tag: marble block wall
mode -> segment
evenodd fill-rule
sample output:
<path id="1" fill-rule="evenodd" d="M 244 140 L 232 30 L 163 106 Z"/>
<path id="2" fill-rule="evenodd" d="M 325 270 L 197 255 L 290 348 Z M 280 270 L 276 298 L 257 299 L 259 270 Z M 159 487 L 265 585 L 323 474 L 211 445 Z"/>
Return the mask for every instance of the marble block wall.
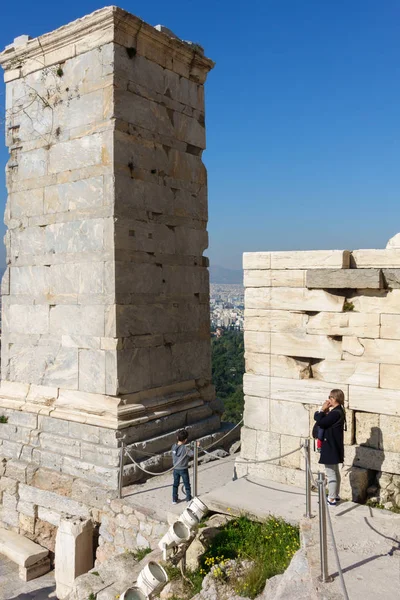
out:
<path id="1" fill-rule="evenodd" d="M 389 507 L 400 504 L 400 247 L 391 241 L 384 250 L 277 252 L 244 253 L 245 317 L 245 349 L 246 371 L 244 378 L 245 406 L 241 456 L 237 463 L 238 475 L 255 476 L 305 487 L 304 454 L 298 452 L 270 463 L 255 462 L 285 454 L 296 447 L 311 434 L 314 412 L 328 396 L 331 389 L 340 387 L 345 393 L 348 430 L 345 435 L 345 463 L 342 470 L 343 496 L 359 501 L 372 497 Z M 313 471 L 318 470 L 318 453 L 312 452 Z"/>
<path id="2" fill-rule="evenodd" d="M 108 7 L 35 39 L 22 35 L 0 54 L 6 85 L 6 126 L 8 147 L 6 224 L 7 270 L 2 282 L 3 320 L 0 401 L 0 412 L 9 422 L 0 428 L 0 455 L 28 461 L 113 487 L 117 486 L 118 456 L 122 433 L 128 444 L 156 439 L 189 424 L 194 438 L 220 429 L 220 415 L 214 409 L 214 389 L 211 383 L 208 262 L 203 253 L 207 246 L 207 180 L 202 158 L 205 142 L 204 83 L 213 64 L 198 45 L 184 42 L 116 7 Z M 159 441 L 155 452 L 166 450 Z"/>

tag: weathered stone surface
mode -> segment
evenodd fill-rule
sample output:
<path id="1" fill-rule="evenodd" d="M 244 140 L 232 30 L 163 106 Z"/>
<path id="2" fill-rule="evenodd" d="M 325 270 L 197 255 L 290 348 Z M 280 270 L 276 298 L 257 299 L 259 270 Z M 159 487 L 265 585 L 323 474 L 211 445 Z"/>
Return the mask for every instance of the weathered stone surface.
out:
<path id="1" fill-rule="evenodd" d="M 350 500 L 354 502 L 363 503 L 366 501 L 367 495 L 367 490 L 369 483 L 369 476 L 368 469 L 355 466 L 352 466 L 348 468 L 343 468 L 341 472 L 341 497 L 346 500 Z"/>
<path id="2" fill-rule="evenodd" d="M 333 289 L 341 289 L 345 288 L 362 289 L 380 289 L 382 286 L 382 278 L 381 271 L 378 269 L 311 269 L 306 272 L 306 288 Z"/>
<path id="3" fill-rule="evenodd" d="M 307 315 L 297 312 L 293 312 L 281 310 L 275 310 L 251 309 L 245 309 L 245 320 L 244 327 L 245 331 L 303 331 L 306 326 L 308 318 Z"/>
<path id="4" fill-rule="evenodd" d="M 400 339 L 400 315 L 394 314 L 381 314 L 380 317 L 381 326 L 380 331 L 380 337 L 386 339 Z"/>
<path id="5" fill-rule="evenodd" d="M 258 269 L 271 269 L 271 252 L 243 252 L 243 270 Z"/>
<path id="6" fill-rule="evenodd" d="M 377 388 L 380 384 L 382 388 L 382 375 L 379 374 L 380 365 L 376 363 L 352 363 L 348 360 L 323 360 L 312 365 L 312 377 L 319 380 L 328 382 L 333 381 L 343 384 L 349 384 L 373 387 Z"/>
<path id="7" fill-rule="evenodd" d="M 308 436 L 309 430 L 309 412 L 307 406 L 300 403 L 282 401 L 278 400 L 270 400 L 270 420 L 271 418 L 270 430 L 277 433 L 284 433 L 290 436 Z"/>
<path id="8" fill-rule="evenodd" d="M 66 518 L 61 520 L 57 533 L 56 540 L 56 555 L 58 558 L 55 569 L 56 591 L 58 598 L 62 599 L 66 598 L 71 591 L 75 580 L 79 576 L 88 572 L 93 566 L 93 529 L 92 522 L 78 518 L 70 519 Z"/>
<path id="9" fill-rule="evenodd" d="M 272 377 L 271 380 L 271 399 L 297 403 L 321 405 L 327 398 L 331 390 L 335 388 L 340 388 L 340 385 L 334 382 L 330 383 L 321 382 L 314 379 L 308 379 L 300 380 Z M 341 385 L 343 391 L 347 400 L 348 397 L 348 387 Z"/>
<path id="10" fill-rule="evenodd" d="M 257 269 L 246 269 L 244 272 L 244 287 L 301 287 L 301 288 L 305 287 L 305 270 L 279 270 Z"/>
<path id="11" fill-rule="evenodd" d="M 399 416 L 400 414 L 400 390 L 375 389 L 366 387 L 349 385 L 349 407 L 352 409 L 373 413 L 379 406 L 379 413 L 388 415 Z"/>
<path id="12" fill-rule="evenodd" d="M 400 311 L 400 290 L 395 289 L 391 290 L 386 290 L 378 291 L 366 290 L 358 293 L 350 298 L 350 300 L 354 306 L 354 310 L 361 313 L 381 313 L 398 314 Z"/>
<path id="13" fill-rule="evenodd" d="M 373 339 L 350 337 L 344 337 L 342 342 L 343 348 L 343 356 L 344 360 L 349 360 L 354 362 L 361 361 L 376 363 L 385 363 L 400 364 L 400 340 Z"/>
<path id="14" fill-rule="evenodd" d="M 330 338 L 322 335 L 308 335 L 305 333 L 278 333 L 274 332 L 270 334 L 271 336 L 271 351 L 273 354 L 309 358 L 323 358 L 340 360 L 342 356 L 342 342 Z"/>
<path id="15" fill-rule="evenodd" d="M 400 370 L 399 365 L 391 364 L 380 364 L 379 367 L 380 372 L 379 387 L 388 389 L 393 390 L 400 390 Z"/>
<path id="16" fill-rule="evenodd" d="M 344 298 L 340 296 L 336 296 L 322 290 L 308 290 L 304 288 L 247 288 L 245 292 L 245 303 L 248 308 L 261 309 L 287 310 L 300 311 L 334 311 L 341 312 L 343 307 Z"/>
<path id="17" fill-rule="evenodd" d="M 306 327 L 306 332 L 310 334 L 323 334 L 333 336 L 354 336 L 375 338 L 379 337 L 379 327 L 380 323 L 378 314 L 363 314 L 351 312 L 341 313 L 320 312 L 316 315 L 312 315 L 308 319 Z"/>
<path id="18" fill-rule="evenodd" d="M 386 287 L 393 289 L 395 289 L 400 288 L 400 269 L 382 269 L 383 279 Z"/>
<path id="19" fill-rule="evenodd" d="M 355 442 L 359 445 L 364 445 L 372 448 L 383 449 L 381 432 L 379 425 L 379 414 L 374 414 L 359 412 L 355 412 Z"/>
<path id="20" fill-rule="evenodd" d="M 259 430 L 268 431 L 270 427 L 269 418 L 269 404 L 270 402 L 267 397 L 263 398 L 247 395 L 245 398 L 244 423 L 246 427 Z"/>
<path id="21" fill-rule="evenodd" d="M 352 252 L 352 256 L 355 262 L 355 265 L 359 268 L 383 267 L 392 268 L 400 267 L 400 248 L 390 248 L 386 249 L 374 249 L 356 250 Z"/>
<path id="22" fill-rule="evenodd" d="M 362 468 L 371 469 L 375 471 L 385 471 L 385 472 L 400 475 L 400 458 L 398 454 L 376 449 L 360 445 L 362 446 L 351 446 L 346 448 L 345 457 L 345 466 L 358 466 Z"/>
<path id="23" fill-rule="evenodd" d="M 271 252 L 271 269 L 314 269 L 326 268 L 330 269 L 334 268 L 345 269 L 349 267 L 350 256 L 350 252 L 346 250 L 324 250 L 320 251 L 302 251 L 280 252 Z"/>
<path id="24" fill-rule="evenodd" d="M 271 332 L 245 331 L 244 334 L 244 340 L 246 351 L 253 353 L 269 354 L 271 349 Z"/>
<path id="25" fill-rule="evenodd" d="M 384 451 L 396 453 L 400 453 L 400 416 L 392 416 L 381 414 L 379 417 L 379 426 L 381 443 L 381 447 Z"/>

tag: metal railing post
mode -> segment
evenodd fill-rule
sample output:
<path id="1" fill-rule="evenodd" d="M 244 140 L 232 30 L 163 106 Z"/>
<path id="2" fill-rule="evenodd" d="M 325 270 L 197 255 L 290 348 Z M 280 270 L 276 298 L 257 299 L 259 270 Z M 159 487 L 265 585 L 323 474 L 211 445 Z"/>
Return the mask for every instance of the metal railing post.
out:
<path id="1" fill-rule="evenodd" d="M 327 533 L 326 512 L 327 508 L 326 504 L 325 483 L 325 476 L 323 472 L 318 472 L 317 485 L 318 483 L 319 512 L 319 522 L 320 552 L 321 574 L 320 579 L 323 583 L 327 583 L 330 579 L 328 573 L 327 537 Z"/>
<path id="2" fill-rule="evenodd" d="M 119 472 L 118 489 L 118 497 L 122 499 L 123 478 L 124 459 L 125 447 L 124 441 L 121 441 L 120 456 Z"/>
<path id="3" fill-rule="evenodd" d="M 305 518 L 312 518 L 311 509 L 311 479 L 310 470 L 311 468 L 310 463 L 311 459 L 310 452 L 310 441 L 308 438 L 304 440 L 305 458 L 306 463 L 305 467 L 306 475 L 306 509 Z"/>
<path id="4" fill-rule="evenodd" d="M 192 494 L 195 498 L 198 494 L 198 447 L 197 442 L 194 442 L 193 459 L 193 483 L 192 488 L 193 486 Z"/>

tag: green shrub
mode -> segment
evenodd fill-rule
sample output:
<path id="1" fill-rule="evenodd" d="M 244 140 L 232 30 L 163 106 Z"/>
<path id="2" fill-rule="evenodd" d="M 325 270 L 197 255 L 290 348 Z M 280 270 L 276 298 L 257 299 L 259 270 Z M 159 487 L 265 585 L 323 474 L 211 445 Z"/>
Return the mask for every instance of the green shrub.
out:
<path id="1" fill-rule="evenodd" d="M 8 417 L 4 415 L 1 415 L 0 418 L 0 423 L 3 423 L 4 424 L 8 422 Z"/>

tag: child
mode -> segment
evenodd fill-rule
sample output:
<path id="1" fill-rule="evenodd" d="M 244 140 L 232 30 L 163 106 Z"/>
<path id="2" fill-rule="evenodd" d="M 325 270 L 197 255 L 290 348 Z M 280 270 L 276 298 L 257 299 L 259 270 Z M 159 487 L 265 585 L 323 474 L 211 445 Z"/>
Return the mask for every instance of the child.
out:
<path id="1" fill-rule="evenodd" d="M 188 439 L 188 435 L 187 430 L 183 429 L 178 431 L 177 436 L 177 443 L 172 446 L 172 454 L 174 470 L 173 471 L 173 486 L 172 503 L 177 505 L 178 499 L 178 489 L 180 482 L 180 478 L 182 478 L 186 494 L 186 501 L 192 500 L 188 466 L 189 462 L 189 458 L 193 457 L 193 451 L 186 446 Z"/>

